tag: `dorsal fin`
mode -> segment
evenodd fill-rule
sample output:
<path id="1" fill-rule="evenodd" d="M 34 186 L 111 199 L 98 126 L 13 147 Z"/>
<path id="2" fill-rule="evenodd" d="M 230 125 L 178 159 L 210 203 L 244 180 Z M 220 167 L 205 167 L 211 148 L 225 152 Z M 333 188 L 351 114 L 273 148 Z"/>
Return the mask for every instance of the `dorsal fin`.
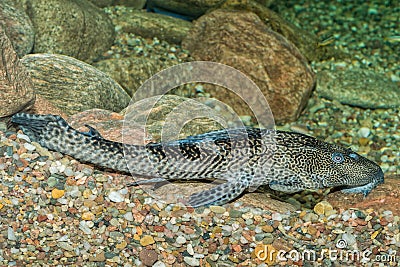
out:
<path id="1" fill-rule="evenodd" d="M 89 125 L 85 124 L 85 128 L 86 127 L 90 130 L 86 132 L 79 132 L 82 134 L 86 136 L 93 137 L 100 139 L 104 139 L 98 131 L 94 128 Z"/>

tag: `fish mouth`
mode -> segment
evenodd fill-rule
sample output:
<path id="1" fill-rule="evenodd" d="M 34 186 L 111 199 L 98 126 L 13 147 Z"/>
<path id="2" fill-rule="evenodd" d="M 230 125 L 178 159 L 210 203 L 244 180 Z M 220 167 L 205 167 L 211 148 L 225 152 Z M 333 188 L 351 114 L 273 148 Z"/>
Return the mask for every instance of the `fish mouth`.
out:
<path id="1" fill-rule="evenodd" d="M 380 184 L 384 183 L 384 174 L 380 166 L 378 170 L 369 183 L 359 186 L 344 186 L 340 187 L 341 192 L 348 193 L 361 193 L 365 196 L 366 196 L 375 188 Z"/>

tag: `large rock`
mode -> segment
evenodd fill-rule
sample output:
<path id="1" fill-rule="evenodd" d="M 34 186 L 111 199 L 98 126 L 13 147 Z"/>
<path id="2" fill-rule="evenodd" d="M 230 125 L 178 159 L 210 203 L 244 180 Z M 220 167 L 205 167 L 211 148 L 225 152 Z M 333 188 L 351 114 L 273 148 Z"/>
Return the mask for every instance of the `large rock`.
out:
<path id="1" fill-rule="evenodd" d="M 126 57 L 128 58 L 112 59 L 108 59 L 104 60 L 94 63 L 94 66 L 105 73 L 106 73 L 121 85 L 131 97 L 139 87 L 148 79 L 152 76 L 166 67 L 164 62 L 155 59 L 142 57 Z"/>
<path id="2" fill-rule="evenodd" d="M 12 44 L 15 50 L 19 57 L 21 57 L 28 53 L 32 50 L 34 42 L 34 36 L 35 36 L 33 28 L 32 23 L 27 15 L 24 11 L 14 7 L 10 1 L 0 1 L 0 26 L 4 29 Z"/>
<path id="3" fill-rule="evenodd" d="M 68 55 L 84 61 L 90 61 L 98 57 L 110 48 L 114 40 L 114 27 L 106 14 L 101 10 L 86 0 L 74 0 L 70 1 L 58 0 L 30 0 L 28 4 L 27 12 L 33 23 L 36 33 L 34 48 L 34 53 L 52 53 Z"/>
<path id="4" fill-rule="evenodd" d="M 151 141 L 167 141 L 181 139 L 191 135 L 194 135 L 221 129 L 223 126 L 212 118 L 213 115 L 218 115 L 216 111 L 202 103 L 196 100 L 174 95 L 165 95 L 161 96 L 155 96 L 146 98 L 130 104 L 128 108 L 124 110 L 125 120 L 125 127 L 129 129 L 137 125 L 144 125 L 147 133 L 151 136 Z"/>
<path id="5" fill-rule="evenodd" d="M 0 27 L 0 51 L 1 55 L 0 60 L 0 117 L 9 116 L 32 106 L 35 100 L 35 95 L 32 88 L 32 82 L 25 67 L 21 63 L 10 41 L 2 27 Z"/>
<path id="6" fill-rule="evenodd" d="M 383 75 L 373 71 L 355 68 L 351 69 L 338 69 L 327 71 L 322 71 L 317 74 L 317 86 L 316 88 L 318 95 L 331 100 L 336 100 L 341 103 L 364 108 L 395 108 L 400 107 L 400 91 L 398 85 Z"/>
<path id="7" fill-rule="evenodd" d="M 156 37 L 161 40 L 164 40 L 170 43 L 180 44 L 183 39 L 187 34 L 192 25 L 190 22 L 176 18 L 164 15 L 146 12 L 133 9 L 130 9 L 130 12 L 123 13 L 123 16 L 117 17 L 114 19 L 114 23 L 120 26 L 122 31 L 128 33 L 132 33 L 147 38 L 151 38 Z"/>
<path id="8" fill-rule="evenodd" d="M 147 98 L 131 104 L 128 108 L 119 113 L 112 112 L 107 110 L 97 109 L 90 109 L 70 116 L 68 120 L 74 128 L 83 131 L 87 131 L 85 123 L 99 130 L 105 138 L 114 141 L 132 144 L 144 144 L 151 141 L 155 142 L 180 139 L 189 136 L 221 129 L 223 127 L 215 121 L 209 118 L 196 118 L 195 116 L 203 112 L 205 108 L 203 104 L 191 99 L 173 95 L 164 95 Z"/>
<path id="9" fill-rule="evenodd" d="M 268 8 L 267 7 L 268 5 L 264 4 L 262 0 L 243 0 L 239 1 L 235 0 L 226 0 L 221 8 L 240 10 L 250 11 L 254 13 L 270 28 L 274 31 L 282 35 L 294 44 L 309 61 L 318 61 L 331 58 L 331 57 L 340 58 L 345 56 L 343 51 L 338 50 L 326 45 L 320 43 L 320 40 L 312 33 L 307 31 L 284 19 L 276 13 Z"/>
<path id="10" fill-rule="evenodd" d="M 130 97 L 121 87 L 121 86 L 108 76 L 90 65 L 71 57 L 61 55 L 49 54 L 32 54 L 26 56 L 21 60 L 31 74 L 33 82 L 33 87 L 36 93 L 44 97 L 67 114 L 72 114 L 92 108 L 99 108 L 108 109 L 114 111 L 119 111 L 126 107 L 130 101 Z"/>
<path id="11" fill-rule="evenodd" d="M 276 122 L 281 123 L 292 121 L 297 119 L 301 111 L 306 104 L 314 85 L 314 75 L 306 60 L 295 46 L 281 35 L 271 30 L 262 22 L 258 16 L 251 12 L 241 11 L 215 10 L 197 20 L 192 29 L 183 43 L 184 48 L 188 49 L 195 60 L 203 60 L 219 62 L 233 67 L 243 72 L 256 83 L 266 98 L 272 110 Z M 231 92 L 221 89 L 210 90 L 212 96 L 230 105 L 241 115 L 251 115 L 251 110 Z M 255 94 L 243 87 L 243 94 L 250 95 Z"/>

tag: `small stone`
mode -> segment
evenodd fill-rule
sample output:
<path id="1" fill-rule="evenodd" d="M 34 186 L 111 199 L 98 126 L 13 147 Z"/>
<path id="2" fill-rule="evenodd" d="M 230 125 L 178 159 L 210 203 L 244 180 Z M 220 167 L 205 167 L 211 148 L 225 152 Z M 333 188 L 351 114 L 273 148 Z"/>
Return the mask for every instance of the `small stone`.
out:
<path id="1" fill-rule="evenodd" d="M 152 265 L 154 266 L 152 267 L 166 267 L 166 266 L 163 262 L 159 261 L 158 261 Z"/>
<path id="2" fill-rule="evenodd" d="M 116 245 L 116 248 L 120 250 L 124 249 L 127 245 L 127 243 L 124 239 L 122 242 Z"/>
<path id="3" fill-rule="evenodd" d="M 362 137 L 358 139 L 359 144 L 362 146 L 367 146 L 369 144 L 370 140 L 367 138 Z"/>
<path id="4" fill-rule="evenodd" d="M 111 201 L 113 202 L 120 203 L 118 202 L 123 202 L 125 198 L 124 197 L 122 194 L 117 191 L 114 191 L 110 192 L 108 196 Z"/>
<path id="5" fill-rule="evenodd" d="M 332 211 L 333 209 L 332 205 L 328 202 L 326 201 L 322 201 L 318 203 L 314 206 L 314 212 L 319 215 L 323 215 L 322 214 L 326 215 L 326 213 Z"/>
<path id="6" fill-rule="evenodd" d="M 184 257 L 184 262 L 190 266 L 200 266 L 200 263 L 198 259 L 191 257 Z"/>
<path id="7" fill-rule="evenodd" d="M 80 221 L 79 225 L 79 229 L 83 231 L 84 233 L 89 235 L 93 233 L 92 232 L 87 222 L 85 221 Z"/>
<path id="8" fill-rule="evenodd" d="M 124 219 L 126 219 L 128 221 L 133 221 L 134 219 L 133 220 L 133 216 L 132 212 L 128 212 L 124 214 Z"/>
<path id="9" fill-rule="evenodd" d="M 92 191 L 91 190 L 87 188 L 87 189 L 84 190 L 82 194 L 83 197 L 87 199 L 88 197 L 92 195 Z"/>
<path id="10" fill-rule="evenodd" d="M 117 227 L 119 224 L 119 222 L 117 218 L 113 218 L 109 221 L 110 225 Z"/>
<path id="11" fill-rule="evenodd" d="M 246 220 L 254 218 L 253 217 L 253 213 L 252 212 L 249 212 L 242 214 L 242 218 Z"/>
<path id="12" fill-rule="evenodd" d="M 97 253 L 93 256 L 89 254 L 89 261 L 94 262 L 104 262 L 106 260 L 104 251 L 101 251 L 103 252 Z"/>
<path id="13" fill-rule="evenodd" d="M 64 174 L 68 177 L 69 176 L 73 176 L 74 174 L 74 172 L 71 167 L 66 167 L 65 171 L 64 169 Z"/>
<path id="14" fill-rule="evenodd" d="M 143 236 L 140 240 L 140 242 L 141 246 L 145 246 L 144 247 L 148 245 L 154 244 L 155 242 L 153 237 L 149 235 L 147 235 Z"/>
<path id="15" fill-rule="evenodd" d="M 88 221 L 94 220 L 95 216 L 92 212 L 84 212 L 82 215 L 82 219 Z"/>
<path id="16" fill-rule="evenodd" d="M 210 206 L 209 209 L 213 212 L 218 214 L 222 214 L 226 212 L 226 209 L 224 207 L 220 206 Z"/>
<path id="17" fill-rule="evenodd" d="M 176 239 L 176 243 L 181 244 L 187 243 L 185 242 L 187 241 L 186 238 L 184 236 L 178 236 Z"/>
<path id="18" fill-rule="evenodd" d="M 264 235 L 263 244 L 271 244 L 273 243 L 275 238 L 274 237 L 271 233 L 267 233 Z"/>
<path id="19" fill-rule="evenodd" d="M 237 210 L 231 209 L 229 212 L 229 216 L 232 218 L 240 218 L 242 216 L 243 212 Z"/>
<path id="20" fill-rule="evenodd" d="M 57 245 L 59 247 L 62 249 L 69 251 L 73 251 L 74 250 L 73 246 L 66 242 L 58 242 Z"/>
<path id="21" fill-rule="evenodd" d="M 273 214 L 272 212 L 272 220 L 278 221 L 282 221 L 282 219 L 283 219 L 281 214 L 279 213 L 274 212 Z"/>
<path id="22" fill-rule="evenodd" d="M 361 127 L 358 131 L 357 133 L 359 137 L 363 138 L 367 138 L 369 136 L 371 131 L 370 130 L 368 127 Z"/>
<path id="23" fill-rule="evenodd" d="M 7 235 L 7 239 L 11 241 L 16 241 L 17 239 L 15 235 L 15 233 L 12 227 L 8 227 Z"/>
<path id="24" fill-rule="evenodd" d="M 35 146 L 29 143 L 25 143 L 24 146 L 28 151 L 33 151 L 37 148 Z"/>
<path id="25" fill-rule="evenodd" d="M 48 218 L 46 215 L 38 215 L 37 217 L 37 221 L 40 222 L 46 221 Z"/>
<path id="26" fill-rule="evenodd" d="M 267 233 L 271 233 L 275 230 L 274 229 L 271 225 L 263 225 L 262 228 L 263 231 Z"/>
<path id="27" fill-rule="evenodd" d="M 192 244 L 188 244 L 187 246 L 187 250 L 188 254 L 190 254 L 192 257 L 194 254 L 194 252 Z"/>
<path id="28" fill-rule="evenodd" d="M 144 265 L 147 266 L 152 266 L 158 259 L 158 254 L 153 250 L 143 249 L 139 254 L 139 258 Z"/>
<path id="29" fill-rule="evenodd" d="M 47 180 L 47 185 L 50 187 L 54 187 L 58 182 L 57 178 L 56 178 L 52 176 L 50 176 Z"/>
<path id="30" fill-rule="evenodd" d="M 343 221 L 348 221 L 351 217 L 350 211 L 346 210 L 347 211 L 344 211 L 341 215 Z"/>
<path id="31" fill-rule="evenodd" d="M 27 141 L 27 142 L 31 142 L 30 138 L 26 135 L 18 133 L 17 136 L 18 139 L 21 139 Z"/>
<path id="32" fill-rule="evenodd" d="M 347 246 L 353 246 L 356 242 L 356 237 L 353 235 L 348 233 L 344 233 L 342 236 L 342 239 L 346 241 Z"/>
<path id="33" fill-rule="evenodd" d="M 365 213 L 359 210 L 357 210 L 354 212 L 357 217 L 361 219 L 365 219 L 366 217 Z"/>
<path id="34" fill-rule="evenodd" d="M 52 198 L 57 199 L 58 199 L 64 196 L 65 190 L 60 190 L 56 188 L 54 188 L 51 193 L 52 197 Z"/>

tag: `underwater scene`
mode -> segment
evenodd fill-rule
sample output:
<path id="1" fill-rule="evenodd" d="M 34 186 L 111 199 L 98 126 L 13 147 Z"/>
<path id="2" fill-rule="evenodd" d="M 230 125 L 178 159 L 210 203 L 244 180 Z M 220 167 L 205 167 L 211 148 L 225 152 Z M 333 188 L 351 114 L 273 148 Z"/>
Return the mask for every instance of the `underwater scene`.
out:
<path id="1" fill-rule="evenodd" d="M 0 266 L 345 266 L 400 266 L 400 5 L 398 1 L 382 0 L 367 1 L 267 0 L 1 0 L 0 5 L 0 252 Z"/>

